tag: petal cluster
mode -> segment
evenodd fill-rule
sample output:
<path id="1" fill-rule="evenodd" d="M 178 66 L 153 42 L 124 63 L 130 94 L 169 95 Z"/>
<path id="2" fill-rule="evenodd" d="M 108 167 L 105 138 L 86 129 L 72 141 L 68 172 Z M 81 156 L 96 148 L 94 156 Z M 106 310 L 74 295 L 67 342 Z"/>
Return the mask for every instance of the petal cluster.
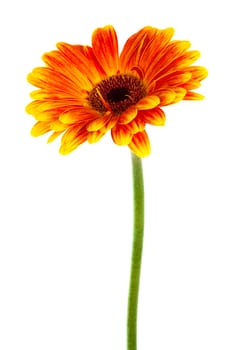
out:
<path id="1" fill-rule="evenodd" d="M 37 121 L 31 132 L 34 137 L 50 132 L 48 142 L 53 141 L 57 136 L 62 135 L 60 151 L 63 155 L 71 152 L 84 142 L 94 143 L 99 141 L 109 130 L 114 142 L 118 145 L 126 145 L 139 157 L 144 157 L 150 154 L 150 142 L 145 128 L 147 124 L 162 126 L 165 122 L 165 114 L 162 107 L 184 100 L 201 100 L 203 96 L 193 91 L 200 86 L 200 82 L 208 75 L 205 68 L 192 65 L 200 56 L 198 51 L 190 50 L 190 43 L 186 41 L 171 40 L 174 32 L 172 28 L 161 30 L 151 27 L 144 27 L 127 40 L 120 54 L 118 50 L 118 41 L 116 33 L 112 25 L 94 30 L 91 46 L 73 45 L 62 43 L 57 43 L 57 49 L 42 56 L 45 66 L 34 69 L 28 76 L 28 81 L 38 89 L 30 93 L 33 100 L 26 108 L 27 112 L 35 117 Z M 143 94 L 139 94 L 140 99 L 126 104 L 127 109 L 121 108 L 121 113 L 116 113 L 117 108 L 113 111 L 106 97 L 99 96 L 96 104 L 104 104 L 100 106 L 90 103 L 89 97 L 94 88 L 98 93 L 98 85 L 108 79 L 119 75 L 133 77 L 141 80 L 143 88 Z M 126 94 L 120 98 L 132 98 Z"/>

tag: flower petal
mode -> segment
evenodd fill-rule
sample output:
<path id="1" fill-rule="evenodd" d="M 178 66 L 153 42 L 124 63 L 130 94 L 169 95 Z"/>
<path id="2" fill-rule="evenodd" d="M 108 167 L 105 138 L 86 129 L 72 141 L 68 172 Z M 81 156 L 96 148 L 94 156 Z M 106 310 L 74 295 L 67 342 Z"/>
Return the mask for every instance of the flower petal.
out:
<path id="1" fill-rule="evenodd" d="M 203 100 L 204 98 L 205 97 L 201 94 L 195 92 L 189 91 L 188 91 L 184 98 L 184 100 Z"/>
<path id="2" fill-rule="evenodd" d="M 161 56 L 165 49 L 168 45 L 174 33 L 174 29 L 172 28 L 167 28 L 163 30 L 156 29 L 155 34 L 150 42 L 147 46 L 143 53 L 141 54 L 139 63 L 142 68 L 146 73 L 148 69 L 154 62 L 156 60 Z"/>
<path id="3" fill-rule="evenodd" d="M 74 126 L 67 130 L 63 136 L 61 142 L 60 153 L 64 155 L 71 153 L 72 151 L 78 147 L 78 146 L 86 141 L 88 136 L 88 132 L 83 128 L 79 126 Z"/>
<path id="4" fill-rule="evenodd" d="M 72 45 L 65 43 L 61 42 L 56 45 L 59 50 L 56 54 L 54 52 L 44 55 L 43 59 L 47 64 L 51 65 L 49 58 L 49 54 L 53 54 L 52 61 L 52 65 L 60 66 L 60 70 L 67 72 L 68 76 L 74 77 L 77 75 L 79 78 L 79 80 L 83 79 L 95 85 L 101 78 L 103 74 L 103 70 L 96 59 L 92 48 L 88 46 L 76 45 Z"/>
<path id="5" fill-rule="evenodd" d="M 186 89 L 181 87 L 178 87 L 174 89 L 174 91 L 176 94 L 176 95 L 175 99 L 173 103 L 176 103 L 182 100 L 183 100 L 187 93 L 187 90 Z"/>
<path id="6" fill-rule="evenodd" d="M 166 74 L 162 76 L 156 81 L 156 85 L 157 89 L 160 88 L 167 88 L 181 85 L 187 82 L 191 79 L 192 75 L 190 72 L 187 72 L 177 71 L 170 74 Z"/>
<path id="7" fill-rule="evenodd" d="M 136 106 L 138 110 L 144 110 L 151 109 L 157 106 L 160 102 L 160 98 L 157 96 L 146 96 L 139 101 Z"/>
<path id="8" fill-rule="evenodd" d="M 55 131 L 56 132 L 62 132 L 67 129 L 67 125 L 66 125 L 62 123 L 58 120 L 55 121 L 50 123 L 51 130 Z"/>
<path id="9" fill-rule="evenodd" d="M 189 66 L 191 67 L 186 67 L 182 70 L 185 72 L 188 72 L 192 74 L 192 79 L 200 81 L 204 79 L 208 76 L 208 71 L 204 67 L 198 66 Z"/>
<path id="10" fill-rule="evenodd" d="M 118 119 L 119 124 L 127 124 L 133 120 L 137 115 L 138 111 L 136 107 L 134 106 L 132 106 L 130 107 L 120 115 L 119 120 Z"/>
<path id="11" fill-rule="evenodd" d="M 116 74 L 119 68 L 118 42 L 117 36 L 115 31 L 113 27 L 109 25 L 102 28 L 98 28 L 93 32 L 92 39 L 92 43 L 93 51 L 98 61 L 107 75 L 112 75 Z"/>
<path id="12" fill-rule="evenodd" d="M 138 118 L 138 117 L 136 118 L 129 123 L 124 126 L 127 128 L 127 129 L 129 133 L 134 134 L 135 134 L 144 130 L 145 128 L 145 120 L 144 122 L 143 118 Z M 141 113 L 143 113 L 142 111 Z"/>
<path id="13" fill-rule="evenodd" d="M 50 136 L 47 141 L 47 143 L 51 143 L 53 141 L 60 135 L 61 135 L 62 132 L 53 132 Z"/>
<path id="14" fill-rule="evenodd" d="M 160 106 L 164 106 L 176 103 L 183 99 L 184 99 L 185 95 L 186 95 L 187 91 L 185 88 L 181 87 L 173 87 L 175 88 L 163 89 L 158 91 L 157 93 L 160 99 Z"/>
<path id="15" fill-rule="evenodd" d="M 173 56 L 170 60 L 170 64 L 168 64 L 164 58 L 163 67 L 162 66 L 160 70 L 159 67 L 157 70 L 156 77 L 162 76 L 165 74 L 170 74 L 174 72 L 182 70 L 187 67 L 194 63 L 200 56 L 200 52 L 195 50 L 192 51 L 188 51 L 186 52 L 182 55 L 177 57 L 177 58 Z"/>
<path id="16" fill-rule="evenodd" d="M 190 81 L 184 84 L 183 83 L 181 87 L 187 90 L 191 90 L 199 88 L 201 85 L 202 84 L 198 81 L 193 81 L 195 80 L 191 81 Z"/>
<path id="17" fill-rule="evenodd" d="M 88 133 L 88 136 L 87 141 L 91 144 L 98 142 L 105 134 L 105 132 L 98 130 L 97 131 L 91 132 Z"/>
<path id="18" fill-rule="evenodd" d="M 118 145 L 127 145 L 131 142 L 132 136 L 132 134 L 128 132 L 128 129 L 123 125 L 116 125 L 111 131 L 112 138 L 114 142 Z"/>
<path id="19" fill-rule="evenodd" d="M 117 125 L 118 121 L 118 117 L 114 116 L 111 116 L 113 117 L 109 119 L 104 126 L 100 131 L 102 131 L 106 133 L 108 131 Z"/>
<path id="20" fill-rule="evenodd" d="M 47 105 L 45 109 L 41 108 L 45 104 L 40 101 L 33 101 L 27 105 L 26 108 L 25 107 L 27 113 L 33 115 L 37 120 L 37 117 L 41 114 L 43 114 L 42 121 L 52 118 L 57 117 L 57 115 L 62 111 L 57 112 L 57 109 L 54 109 L 56 110 L 49 108 Z M 51 113 L 50 113 L 52 109 L 53 112 Z M 38 120 L 40 120 L 39 118 Z"/>
<path id="21" fill-rule="evenodd" d="M 144 111 L 139 113 L 139 117 L 146 123 L 157 126 L 163 126 L 165 125 L 166 117 L 164 112 L 161 108 L 157 107 L 155 108 L 150 110 Z"/>
<path id="22" fill-rule="evenodd" d="M 61 91 L 53 89 L 54 90 L 48 89 L 37 89 L 39 90 L 32 91 L 30 94 L 31 98 L 37 100 L 45 101 L 46 100 L 54 100 L 63 98 L 66 99 L 71 99 L 73 98 L 73 94 L 68 92 Z"/>
<path id="23" fill-rule="evenodd" d="M 45 122 L 39 121 L 32 127 L 31 131 L 31 135 L 36 137 L 39 136 L 40 136 L 50 131 L 51 131 L 51 123 L 49 122 Z"/>
<path id="24" fill-rule="evenodd" d="M 98 113 L 90 108 L 82 106 L 82 107 L 77 108 L 68 110 L 60 114 L 59 119 L 62 123 L 67 124 L 82 123 L 86 124 L 90 122 L 99 117 L 99 113 Z"/>
<path id="25" fill-rule="evenodd" d="M 135 66 L 139 66 L 141 69 L 146 71 L 148 66 L 150 65 L 153 60 L 153 55 L 156 56 L 158 51 L 169 42 L 174 32 L 172 28 L 161 30 L 148 26 L 143 28 L 139 31 L 130 37 L 125 44 L 121 53 L 120 58 L 121 70 L 127 71 L 128 70 Z"/>
<path id="26" fill-rule="evenodd" d="M 150 144 L 148 136 L 146 132 L 147 131 L 143 131 L 138 133 L 133 136 L 132 140 L 128 145 L 132 152 L 141 158 L 142 157 L 148 156 L 150 153 Z"/>
<path id="27" fill-rule="evenodd" d="M 173 62 L 184 54 L 190 46 L 190 42 L 188 41 L 171 41 L 171 42 L 155 56 L 153 56 L 153 59 L 145 72 L 145 78 L 148 83 L 150 83 L 154 80 L 157 79 L 164 74 L 168 74 L 172 68 L 174 68 Z M 171 72 L 174 71 L 173 69 Z M 187 66 L 187 64 L 184 65 Z M 170 70 L 168 68 L 169 66 Z"/>
<path id="28" fill-rule="evenodd" d="M 90 88 L 90 85 L 86 86 L 86 82 L 82 80 L 79 84 L 78 78 L 77 77 L 73 80 L 69 78 L 65 71 L 62 73 L 48 67 L 39 67 L 32 70 L 32 72 L 28 74 L 27 78 L 28 82 L 35 86 L 39 88 L 45 89 L 48 91 L 52 91 L 57 90 L 63 92 L 68 92 L 74 96 L 80 92 L 80 84 L 81 84 L 82 89 Z"/>
<path id="29" fill-rule="evenodd" d="M 138 65 L 140 57 L 143 51 L 144 51 L 148 44 L 152 39 L 156 30 L 156 29 L 149 26 L 143 28 L 136 33 L 129 37 L 124 46 L 122 51 L 120 55 L 120 68 L 123 72 L 124 71 L 130 70 L 130 68 Z"/>
<path id="30" fill-rule="evenodd" d="M 86 128 L 88 132 L 89 131 L 90 132 L 99 130 L 104 127 L 107 122 L 112 118 L 112 116 L 108 114 L 101 116 L 89 122 Z"/>
<path id="31" fill-rule="evenodd" d="M 162 89 L 157 91 L 158 97 L 159 95 L 160 103 L 159 105 L 162 106 L 168 105 L 174 103 L 176 96 L 176 94 L 174 90 L 170 88 L 166 88 L 168 89 Z"/>

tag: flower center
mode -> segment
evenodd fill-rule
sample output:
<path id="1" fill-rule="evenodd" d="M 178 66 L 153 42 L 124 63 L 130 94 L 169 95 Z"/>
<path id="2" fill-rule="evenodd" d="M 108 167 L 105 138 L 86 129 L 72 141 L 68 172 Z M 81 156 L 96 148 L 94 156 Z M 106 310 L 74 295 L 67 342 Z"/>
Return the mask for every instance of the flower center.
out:
<path id="1" fill-rule="evenodd" d="M 92 89 L 89 94 L 88 99 L 89 105 L 94 109 L 99 112 L 103 114 L 107 111 L 111 111 L 114 115 L 118 115 L 125 111 L 129 107 L 136 104 L 140 99 L 146 96 L 146 88 L 142 80 L 132 75 L 126 74 L 118 74 L 120 75 L 115 75 L 103 80 Z"/>

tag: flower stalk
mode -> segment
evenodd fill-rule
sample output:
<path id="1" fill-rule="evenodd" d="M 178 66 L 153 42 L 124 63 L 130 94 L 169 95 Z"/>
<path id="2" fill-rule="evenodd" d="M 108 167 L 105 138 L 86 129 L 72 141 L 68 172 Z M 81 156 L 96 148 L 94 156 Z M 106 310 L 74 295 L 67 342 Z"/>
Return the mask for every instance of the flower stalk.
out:
<path id="1" fill-rule="evenodd" d="M 134 209 L 133 228 L 133 242 L 132 247 L 131 268 L 129 289 L 128 300 L 128 308 L 127 331 L 127 350 L 137 350 L 137 324 L 138 302 L 140 279 L 141 265 L 143 245 L 144 225 L 144 187 L 143 174 L 142 163 L 141 158 L 137 157 L 134 153 L 131 153 L 132 161 L 133 194 Z"/>

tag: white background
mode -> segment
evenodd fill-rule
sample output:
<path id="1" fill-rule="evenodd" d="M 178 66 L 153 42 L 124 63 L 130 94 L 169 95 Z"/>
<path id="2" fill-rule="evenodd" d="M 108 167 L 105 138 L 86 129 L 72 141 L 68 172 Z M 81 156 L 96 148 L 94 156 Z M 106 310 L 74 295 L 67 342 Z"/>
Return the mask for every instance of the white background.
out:
<path id="1" fill-rule="evenodd" d="M 30 130 L 35 120 L 23 110 L 30 100 L 29 93 L 33 88 L 26 81 L 26 75 L 35 67 L 43 64 L 40 58 L 44 52 L 53 50 L 57 41 L 90 45 L 91 33 L 97 27 L 112 23 L 117 30 L 121 47 L 128 37 L 146 24 L 162 28 L 175 27 L 175 39 L 189 39 L 193 48 L 202 51 L 202 56 L 198 63 L 208 67 L 209 75 L 199 91 L 207 97 L 204 101 L 194 102 L 186 101 L 166 108 L 167 122 L 164 128 L 148 127 L 153 153 L 143 161 L 145 178 L 146 208 L 145 241 L 140 296 L 138 334 L 138 350 L 233 350 L 233 244 L 232 129 L 232 18 L 229 1 L 214 2 L 196 1 L 94 1 L 14 1 L 2 2 L 0 12 L 1 53 L 0 76 L 1 101 L 0 172 L 0 350 L 94 350 L 115 350 L 126 349 L 125 326 L 131 242 L 132 203 L 130 155 L 128 149 L 115 146 L 108 135 L 95 145 L 83 145 L 69 156 L 58 155 L 59 140 L 47 146 L 46 136 L 35 139 L 30 136 Z"/>

